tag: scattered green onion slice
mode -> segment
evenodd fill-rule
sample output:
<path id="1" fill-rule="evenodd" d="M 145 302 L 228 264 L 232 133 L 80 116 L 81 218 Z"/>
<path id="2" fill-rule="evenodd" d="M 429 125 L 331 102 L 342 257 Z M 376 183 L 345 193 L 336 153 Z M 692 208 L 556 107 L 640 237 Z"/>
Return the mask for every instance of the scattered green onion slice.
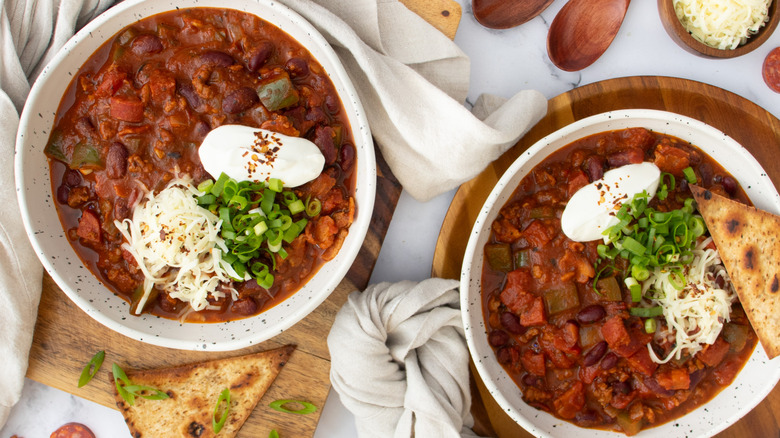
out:
<path id="1" fill-rule="evenodd" d="M 275 428 L 270 431 L 269 438 L 281 438 Z"/>
<path id="2" fill-rule="evenodd" d="M 215 405 L 212 418 L 212 426 L 215 434 L 219 433 L 224 426 L 227 420 L 230 406 L 230 392 L 229 388 L 225 388 L 221 393 Z M 219 415 L 219 420 L 216 419 Z"/>
<path id="3" fill-rule="evenodd" d="M 78 382 L 78 388 L 85 386 L 96 374 L 100 368 L 104 360 L 105 356 L 105 351 L 101 350 L 94 355 L 88 363 L 83 369 Z"/>
<path id="4" fill-rule="evenodd" d="M 300 414 L 303 415 L 312 413 L 317 410 L 316 406 L 310 403 L 305 401 L 293 400 L 281 399 L 283 400 L 277 400 L 269 404 L 270 407 L 275 410 L 286 413 Z M 299 404 L 303 408 L 295 410 L 284 407 L 289 404 Z"/>
<path id="5" fill-rule="evenodd" d="M 125 390 L 125 385 L 132 385 L 129 379 L 123 370 L 115 363 L 112 366 L 112 373 L 114 378 L 115 386 L 119 395 L 131 406 L 133 406 L 135 401 L 135 396 L 131 393 Z"/>
<path id="6" fill-rule="evenodd" d="M 135 396 L 139 396 L 146 399 L 153 400 L 162 400 L 171 397 L 166 393 L 156 388 L 149 386 L 143 385 L 129 384 L 124 386 L 125 391 Z"/>

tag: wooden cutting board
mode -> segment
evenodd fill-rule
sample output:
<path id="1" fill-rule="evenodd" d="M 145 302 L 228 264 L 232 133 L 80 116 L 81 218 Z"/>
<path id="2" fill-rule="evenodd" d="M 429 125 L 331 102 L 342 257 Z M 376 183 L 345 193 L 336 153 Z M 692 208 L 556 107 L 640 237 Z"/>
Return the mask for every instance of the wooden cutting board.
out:
<path id="1" fill-rule="evenodd" d="M 547 115 L 516 145 L 498 159 L 479 175 L 459 188 L 454 197 L 443 223 L 433 258 L 433 275 L 458 280 L 469 233 L 486 198 L 502 174 L 521 153 L 542 137 L 562 127 L 585 117 L 612 110 L 635 108 L 666 110 L 701 120 L 725 132 L 746 147 L 762 165 L 777 187 L 780 182 L 780 161 L 776 158 L 780 150 L 780 121 L 759 106 L 730 92 L 701 83 L 682 79 L 662 77 L 633 77 L 608 80 L 581 87 L 560 95 L 550 100 Z M 472 410 L 476 423 L 475 431 L 481 434 L 502 437 L 527 437 L 531 436 L 502 411 L 481 382 L 472 364 L 472 375 L 478 391 L 471 391 L 475 397 Z M 777 437 L 780 429 L 780 384 L 765 400 L 741 420 L 724 431 L 717 437 Z"/>
<path id="2" fill-rule="evenodd" d="M 98 323 L 71 302 L 47 274 L 43 275 L 43 290 L 29 360 L 28 377 L 34 380 L 115 409 L 111 363 L 115 362 L 126 369 L 142 369 L 162 367 L 247 354 L 287 344 L 297 344 L 297 349 L 241 430 L 238 436 L 246 438 L 267 437 L 273 428 L 283 437 L 312 437 L 322 410 L 309 415 L 282 414 L 269 408 L 268 403 L 280 399 L 306 400 L 321 408 L 325 403 L 330 387 L 329 374 L 330 362 L 326 338 L 336 314 L 350 292 L 366 288 L 401 191 L 401 186 L 390 171 L 381 155 L 377 151 L 377 192 L 371 224 L 366 238 L 356 260 L 345 278 L 327 300 L 307 317 L 282 334 L 256 346 L 232 352 L 197 352 L 168 349 L 141 343 L 114 332 Z M 452 0 L 401 0 L 404 4 L 449 37 L 453 39 L 461 17 L 460 5 Z M 105 349 L 106 360 L 98 375 L 86 387 L 78 388 L 77 383 L 81 370 L 96 352 Z"/>

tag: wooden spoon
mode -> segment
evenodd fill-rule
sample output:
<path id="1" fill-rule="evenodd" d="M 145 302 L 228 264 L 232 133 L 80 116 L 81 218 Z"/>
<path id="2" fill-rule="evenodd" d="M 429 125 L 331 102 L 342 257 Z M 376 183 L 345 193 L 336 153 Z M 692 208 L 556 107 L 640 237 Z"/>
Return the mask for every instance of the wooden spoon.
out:
<path id="1" fill-rule="evenodd" d="M 485 27 L 496 29 L 505 29 L 517 26 L 529 21 L 537 16 L 549 6 L 555 0 L 472 0 L 472 7 L 473 13 L 478 22 Z"/>
<path id="2" fill-rule="evenodd" d="M 549 57 L 556 66 L 565 71 L 578 71 L 592 64 L 606 51 L 618 32 L 626 13 L 630 0 L 570 0 L 558 13 L 552 23 L 548 32 L 547 47 Z"/>

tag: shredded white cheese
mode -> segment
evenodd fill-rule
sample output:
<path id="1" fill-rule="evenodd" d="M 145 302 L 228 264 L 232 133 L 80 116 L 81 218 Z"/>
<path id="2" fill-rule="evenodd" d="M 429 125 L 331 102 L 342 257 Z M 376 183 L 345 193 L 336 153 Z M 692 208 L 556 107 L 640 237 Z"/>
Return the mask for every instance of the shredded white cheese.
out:
<path id="1" fill-rule="evenodd" d="M 217 289 L 220 284 L 226 284 L 238 276 L 230 265 L 222 261 L 220 250 L 228 252 L 224 242 L 220 235 L 221 219 L 198 205 L 196 197 L 202 194 L 194 187 L 190 178 L 186 176 L 172 180 L 157 196 L 147 191 L 144 200 L 134 207 L 132 219 L 114 222 L 126 240 L 122 247 L 132 254 L 145 277 L 143 288 L 144 293 L 135 313 L 140 313 L 147 301 L 153 288 L 157 287 L 167 292 L 170 296 L 189 303 L 193 310 L 198 311 L 211 307 L 207 299 L 209 295 L 218 300 L 226 296 L 223 290 L 229 290 L 235 295 L 235 290 L 225 287 Z"/>
<path id="2" fill-rule="evenodd" d="M 768 19 L 768 10 L 772 0 L 673 0 L 676 15 L 683 25 L 695 39 L 709 46 L 723 50 L 728 49 L 732 50 L 747 41 L 750 36 L 757 33 Z"/>
<path id="3" fill-rule="evenodd" d="M 722 329 L 724 323 L 729 321 L 731 304 L 738 299 L 716 249 L 707 248 L 712 239 L 707 237 L 693 251 L 694 259 L 686 268 L 684 274 L 688 283 L 681 292 L 675 289 L 669 279 L 670 272 L 657 268 L 652 272 L 650 278 L 643 283 L 643 295 L 653 297 L 648 304 L 652 306 L 660 305 L 663 309 L 663 315 L 667 326 L 657 331 L 655 335 L 656 341 L 672 343 L 674 347 L 665 358 L 658 358 L 649 343 L 648 348 L 652 360 L 657 363 L 665 363 L 673 358 L 680 359 L 684 354 L 693 355 L 702 349 L 703 345 L 714 343 Z M 717 282 L 718 276 L 725 287 L 721 288 Z"/>

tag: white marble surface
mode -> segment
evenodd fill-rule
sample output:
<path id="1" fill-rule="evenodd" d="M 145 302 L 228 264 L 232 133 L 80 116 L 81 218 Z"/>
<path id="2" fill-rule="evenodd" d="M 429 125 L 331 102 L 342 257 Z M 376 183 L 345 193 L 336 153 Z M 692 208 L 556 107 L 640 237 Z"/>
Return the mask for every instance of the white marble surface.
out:
<path id="1" fill-rule="evenodd" d="M 682 50 L 667 36 L 661 24 L 654 0 L 635 0 L 630 6 L 621 30 L 609 50 L 594 64 L 579 72 L 564 72 L 553 66 L 546 55 L 546 36 L 548 25 L 567 0 L 557 0 L 539 17 L 517 28 L 500 31 L 485 29 L 476 22 L 471 13 L 470 0 L 457 0 L 463 6 L 463 16 L 455 41 L 471 58 L 472 77 L 468 101 L 472 102 L 482 93 L 491 93 L 507 97 L 522 89 L 537 89 L 549 98 L 579 86 L 610 78 L 639 75 L 673 76 L 708 83 L 735 93 L 760 105 L 775 116 L 780 118 L 780 96 L 769 89 L 762 80 L 761 69 L 764 58 L 771 49 L 780 45 L 780 32 L 776 32 L 765 45 L 742 57 L 729 60 L 712 60 L 700 58 Z M 403 192 L 397 208 L 370 282 L 409 280 L 421 280 L 429 276 L 436 241 L 441 223 L 455 191 L 451 191 L 425 203 L 419 203 Z M 7 438 L 15 434 L 25 438 L 48 437 L 58 426 L 71 421 L 81 422 L 89 426 L 99 438 L 130 437 L 121 416 L 118 412 L 27 379 L 21 402 L 13 410 L 7 423 L 0 431 L 0 438 Z M 341 404 L 333 391 L 327 401 L 314 437 L 321 438 L 338 437 L 342 438 L 357 437 L 352 416 Z"/>

